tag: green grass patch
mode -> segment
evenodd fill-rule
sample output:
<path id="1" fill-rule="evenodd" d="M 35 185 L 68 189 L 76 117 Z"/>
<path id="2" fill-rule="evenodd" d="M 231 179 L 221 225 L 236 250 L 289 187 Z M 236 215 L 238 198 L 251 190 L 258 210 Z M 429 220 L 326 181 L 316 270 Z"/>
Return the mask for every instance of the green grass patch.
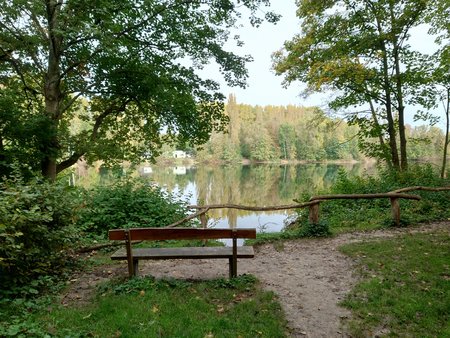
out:
<path id="1" fill-rule="evenodd" d="M 297 224 L 295 226 L 286 228 L 279 232 L 263 233 L 257 233 L 257 238 L 245 241 L 246 245 L 258 245 L 266 243 L 281 242 L 284 240 L 289 240 L 302 238 L 321 237 L 328 237 L 332 235 L 332 233 L 329 227 L 327 222 L 322 222 L 322 221 L 317 224 L 313 224 L 307 221 L 303 221 L 301 225 Z"/>
<path id="2" fill-rule="evenodd" d="M 41 324 L 49 334 L 59 336 L 78 337 L 82 336 L 103 337 L 119 336 L 126 337 L 286 337 L 286 324 L 282 310 L 273 293 L 263 291 L 253 276 L 245 275 L 232 280 L 219 280 L 200 282 L 193 282 L 174 280 L 157 281 L 152 278 L 137 278 L 127 281 L 117 281 L 106 284 L 99 288 L 97 297 L 87 306 L 66 308 L 61 306 L 57 306 L 35 315 L 35 320 Z"/>
<path id="3" fill-rule="evenodd" d="M 351 335 L 356 337 L 379 336 L 430 337 L 450 337 L 450 236 L 448 232 L 440 232 L 431 234 L 421 234 L 407 235 L 399 238 L 346 245 L 341 248 L 342 252 L 357 259 L 361 278 L 359 282 L 341 304 L 353 311 L 353 318 L 348 323 Z"/>

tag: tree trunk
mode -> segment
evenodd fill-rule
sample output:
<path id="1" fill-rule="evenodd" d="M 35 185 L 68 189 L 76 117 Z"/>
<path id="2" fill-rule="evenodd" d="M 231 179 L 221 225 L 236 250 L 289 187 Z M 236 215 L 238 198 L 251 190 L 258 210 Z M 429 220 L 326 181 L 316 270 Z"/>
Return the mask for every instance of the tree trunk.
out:
<path id="1" fill-rule="evenodd" d="M 398 114 L 398 123 L 400 143 L 400 166 L 402 171 L 406 171 L 408 166 L 407 159 L 407 150 L 406 146 L 407 142 L 405 133 L 404 110 L 403 94 L 402 85 L 402 81 L 400 65 L 399 46 L 398 38 L 396 32 L 392 32 L 393 36 L 393 52 L 395 67 L 395 71 L 396 95 Z M 394 26 L 395 17 L 394 14 L 393 4 L 391 2 L 390 7 L 391 21 L 391 25 Z"/>
<path id="2" fill-rule="evenodd" d="M 372 117 L 374 124 L 377 129 L 381 130 L 381 127 L 378 120 L 376 113 L 375 108 L 371 99 L 368 99 L 368 100 L 370 107 Z M 385 142 L 382 134 L 381 131 L 378 137 L 381 149 L 384 149 L 385 147 Z"/>
<path id="3" fill-rule="evenodd" d="M 44 136 L 45 139 L 41 140 L 41 148 L 43 155 L 41 162 L 42 175 L 52 181 L 56 180 L 57 167 L 57 159 L 59 150 L 58 133 L 58 127 L 61 116 L 61 109 L 60 111 L 62 97 L 61 92 L 61 80 L 60 62 L 62 38 L 58 31 L 57 22 L 61 4 L 57 1 L 53 0 L 47 0 L 46 4 L 48 32 L 48 62 L 47 71 L 44 84 L 45 112 L 47 119 L 45 126 L 47 135 Z"/>
<path id="4" fill-rule="evenodd" d="M 450 119 L 450 87 L 448 88 L 447 89 L 447 94 L 445 112 L 446 122 L 445 139 L 443 153 L 443 158 L 441 172 L 441 178 L 445 178 L 446 176 L 446 168 L 447 156 L 448 146 L 450 141 L 449 139 Z"/>
<path id="5" fill-rule="evenodd" d="M 382 43 L 383 61 L 383 68 L 384 88 L 386 99 L 385 107 L 386 109 L 386 114 L 388 125 L 389 142 L 391 157 L 392 166 L 399 171 L 400 168 L 400 163 L 398 154 L 398 150 L 396 138 L 395 124 L 392 112 L 392 108 L 391 93 L 389 77 L 388 68 L 387 52 L 383 41 Z"/>
<path id="6" fill-rule="evenodd" d="M 56 161 L 48 156 L 42 160 L 41 165 L 41 171 L 43 176 L 52 182 L 55 181 L 57 173 L 56 170 Z"/>
<path id="7" fill-rule="evenodd" d="M 396 139 L 396 135 L 395 124 L 392 112 L 392 105 L 391 94 L 392 96 L 390 85 L 389 68 L 387 51 L 385 41 L 385 35 L 381 21 L 377 18 L 378 13 L 374 9 L 373 13 L 376 19 L 379 43 L 382 54 L 382 63 L 383 87 L 385 95 L 385 99 L 386 117 L 388 124 L 389 143 L 391 159 L 392 167 L 396 169 L 396 170 L 400 170 L 400 164 Z"/>

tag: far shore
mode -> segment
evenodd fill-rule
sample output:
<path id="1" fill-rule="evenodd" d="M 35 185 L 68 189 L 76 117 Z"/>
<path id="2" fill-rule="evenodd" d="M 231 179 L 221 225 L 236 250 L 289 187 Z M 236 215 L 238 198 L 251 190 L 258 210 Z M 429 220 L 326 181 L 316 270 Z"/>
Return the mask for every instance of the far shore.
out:
<path id="1" fill-rule="evenodd" d="M 217 165 L 254 165 L 261 164 L 284 165 L 309 164 L 345 164 L 368 163 L 376 163 L 375 159 L 366 159 L 358 161 L 356 160 L 326 160 L 322 161 L 310 160 L 287 160 L 283 159 L 268 161 L 256 161 L 248 159 L 243 159 L 238 162 L 232 162 L 220 160 L 204 160 L 200 161 L 194 158 L 174 159 L 176 158 L 160 158 L 153 164 L 149 163 L 145 163 L 145 165 L 151 166 L 186 165 L 197 165 L 202 164 L 214 166 Z"/>

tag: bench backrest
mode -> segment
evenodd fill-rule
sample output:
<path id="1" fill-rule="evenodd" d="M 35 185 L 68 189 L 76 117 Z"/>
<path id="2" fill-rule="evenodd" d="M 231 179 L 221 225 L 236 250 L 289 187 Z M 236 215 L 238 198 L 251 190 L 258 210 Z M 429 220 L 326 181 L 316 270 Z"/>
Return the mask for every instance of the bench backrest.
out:
<path id="1" fill-rule="evenodd" d="M 214 229 L 192 228 L 133 228 L 129 229 L 115 229 L 109 231 L 109 240 L 160 240 L 183 239 L 214 239 L 237 238 L 256 238 L 256 229 L 253 228 L 249 229 Z"/>

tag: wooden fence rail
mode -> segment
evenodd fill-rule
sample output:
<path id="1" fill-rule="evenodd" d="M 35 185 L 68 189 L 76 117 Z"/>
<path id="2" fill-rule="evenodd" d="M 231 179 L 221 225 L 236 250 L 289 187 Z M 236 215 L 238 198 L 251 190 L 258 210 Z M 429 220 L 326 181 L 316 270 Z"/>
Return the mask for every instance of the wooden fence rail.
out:
<path id="1" fill-rule="evenodd" d="M 378 199 L 389 198 L 391 203 L 391 207 L 392 215 L 395 225 L 398 226 L 400 225 L 400 210 L 399 199 L 404 199 L 419 200 L 422 198 L 417 195 L 404 194 L 400 193 L 391 192 L 389 193 L 361 194 L 331 195 L 325 195 L 312 197 L 309 201 L 317 201 L 321 202 L 326 200 L 349 199 L 355 200 L 358 199 Z M 309 214 L 309 221 L 314 224 L 319 223 L 319 209 L 320 203 L 310 207 Z"/>
<path id="2" fill-rule="evenodd" d="M 187 217 L 168 226 L 169 227 L 174 227 L 194 218 L 199 217 L 203 227 L 207 227 L 207 219 L 206 214 L 209 210 L 226 208 L 253 211 L 271 211 L 292 209 L 309 208 L 309 221 L 314 224 L 319 223 L 319 211 L 320 203 L 331 200 L 344 199 L 349 199 L 353 200 L 362 199 L 375 199 L 386 198 L 390 199 L 392 215 L 395 225 L 400 226 L 400 208 L 399 199 L 419 200 L 422 198 L 418 195 L 406 194 L 405 192 L 421 190 L 426 191 L 450 191 L 450 186 L 446 187 L 433 187 L 415 186 L 413 187 L 408 187 L 385 193 L 359 194 L 347 194 L 321 195 L 312 197 L 309 202 L 300 203 L 299 201 L 294 200 L 297 204 L 273 206 L 265 206 L 261 207 L 255 206 L 248 206 L 233 204 L 194 205 L 187 206 L 188 208 L 198 210 L 197 212 Z"/>

